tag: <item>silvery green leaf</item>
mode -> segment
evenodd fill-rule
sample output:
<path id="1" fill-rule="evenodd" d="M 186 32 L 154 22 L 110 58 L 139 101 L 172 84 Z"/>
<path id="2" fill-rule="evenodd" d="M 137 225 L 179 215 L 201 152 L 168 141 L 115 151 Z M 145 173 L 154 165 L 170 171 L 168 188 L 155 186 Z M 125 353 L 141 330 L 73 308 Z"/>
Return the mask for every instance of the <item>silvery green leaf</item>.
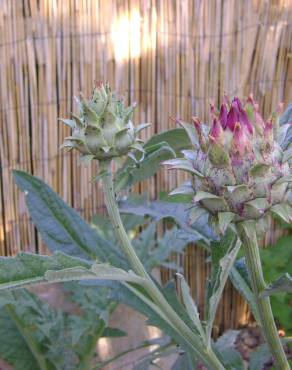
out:
<path id="1" fill-rule="evenodd" d="M 185 158 L 191 161 L 194 161 L 196 157 L 197 153 L 196 151 L 192 150 L 183 150 L 181 151 Z"/>
<path id="2" fill-rule="evenodd" d="M 229 274 L 231 281 L 233 285 L 238 291 L 248 304 L 257 322 L 260 322 L 256 304 L 252 290 L 250 284 L 248 273 L 245 262 L 245 258 L 241 258 L 235 262 L 233 267 L 230 270 L 230 274 Z"/>
<path id="3" fill-rule="evenodd" d="M 231 330 L 229 329 L 221 335 L 215 343 L 215 348 L 220 352 L 226 349 L 234 347 L 235 345 L 236 340 L 240 331 L 238 330 Z"/>
<path id="4" fill-rule="evenodd" d="M 143 124 L 139 124 L 139 125 L 135 127 L 135 130 L 136 134 L 137 134 L 144 129 L 152 125 L 150 124 L 152 123 L 145 123 Z"/>
<path id="5" fill-rule="evenodd" d="M 111 266 L 107 264 L 98 263 L 94 263 L 90 269 L 86 268 L 78 267 L 69 268 L 58 271 L 54 271 L 50 270 L 45 273 L 45 279 L 50 282 L 78 281 L 79 280 L 103 280 L 124 281 L 131 282 L 143 285 L 144 279 L 138 276 L 132 272 L 127 272 L 121 269 Z"/>
<path id="6" fill-rule="evenodd" d="M 71 128 L 72 129 L 74 129 L 76 127 L 76 123 L 75 120 L 74 120 L 59 118 L 59 121 L 63 122 L 65 124 Z"/>
<path id="7" fill-rule="evenodd" d="M 228 330 L 224 332 L 214 344 L 215 352 L 222 361 L 223 365 L 225 365 L 227 369 L 234 370 L 244 370 L 245 368 L 243 364 L 243 361 L 241 357 L 239 352 L 235 350 L 235 343 L 238 335 L 240 331 L 238 330 Z"/>
<path id="8" fill-rule="evenodd" d="M 248 186 L 244 184 L 240 184 L 242 185 L 232 186 L 227 186 L 226 188 L 229 194 L 230 198 L 236 202 L 243 202 L 250 198 L 249 197 L 250 190 Z"/>
<path id="9" fill-rule="evenodd" d="M 257 349 L 253 352 L 251 354 L 249 364 L 249 370 L 255 370 L 264 369 L 265 367 L 264 365 L 267 363 L 271 361 L 272 356 L 268 347 L 266 343 L 264 343 Z M 291 337 L 287 337 L 289 338 L 281 338 L 281 341 L 283 345 L 291 342 Z"/>
<path id="10" fill-rule="evenodd" d="M 34 284 L 42 283 L 47 281 L 45 275 L 48 270 L 61 270 L 74 267 L 82 268 L 86 269 L 90 268 L 91 264 L 85 260 L 78 258 L 69 256 L 59 252 L 57 252 L 51 256 L 45 256 L 26 253 L 20 253 L 15 257 L 0 257 L 0 290 L 17 288 Z"/>
<path id="11" fill-rule="evenodd" d="M 119 206 L 121 213 L 129 213 L 144 216 L 148 216 L 157 221 L 168 218 L 172 220 L 181 227 L 185 233 L 189 233 L 193 241 L 204 240 L 209 246 L 210 239 L 216 239 L 216 235 L 205 219 L 202 218 L 192 225 L 190 225 L 189 218 L 189 213 L 193 205 L 189 203 L 181 204 L 183 203 L 178 203 L 162 201 L 154 201 L 152 202 L 142 197 L 134 197 L 120 202 Z"/>
<path id="12" fill-rule="evenodd" d="M 156 144 L 163 142 L 165 143 L 172 148 L 175 152 L 177 156 L 179 156 L 182 150 L 191 148 L 191 143 L 188 136 L 186 132 L 183 128 L 176 128 L 160 133 L 156 134 L 149 139 L 145 144 L 146 147 L 150 147 Z"/>
<path id="13" fill-rule="evenodd" d="M 292 207 L 286 203 L 280 203 L 282 204 L 277 204 L 271 207 L 271 212 L 279 217 L 286 222 L 289 223 L 292 221 Z"/>
<path id="14" fill-rule="evenodd" d="M 170 192 L 169 195 L 186 194 L 194 194 L 194 190 L 192 186 L 192 182 L 190 181 L 189 181 L 182 183 L 180 186 Z"/>
<path id="15" fill-rule="evenodd" d="M 267 209 L 269 205 L 267 199 L 265 198 L 255 198 L 257 199 L 253 199 L 253 200 L 246 203 L 247 204 L 258 210 L 263 210 Z"/>
<path id="16" fill-rule="evenodd" d="M 292 102 L 290 102 L 287 107 L 286 109 L 281 116 L 279 120 L 280 125 L 283 125 L 288 123 L 292 123 Z"/>
<path id="17" fill-rule="evenodd" d="M 232 348 L 227 348 L 218 353 L 219 360 L 220 358 L 222 362 L 226 369 L 231 370 L 245 370 L 245 368 L 243 360 L 239 352 Z"/>
<path id="18" fill-rule="evenodd" d="M 13 307 L 9 308 L 9 306 L 5 308 L 0 309 L 0 357 L 6 361 L 11 365 L 13 365 L 13 370 L 35 369 L 40 370 L 40 363 L 46 363 L 45 356 L 40 351 L 33 353 L 30 346 L 27 343 L 23 334 L 27 332 L 28 328 L 25 332 L 20 326 L 18 320 L 21 320 L 21 317 L 15 315 Z M 35 345 L 38 342 L 34 341 Z M 11 318 L 14 317 L 14 320 Z"/>
<path id="19" fill-rule="evenodd" d="M 208 213 L 205 208 L 199 206 L 195 206 L 191 208 L 189 214 L 189 221 L 190 225 L 194 224 L 198 219 L 204 215 L 207 215 Z"/>
<path id="20" fill-rule="evenodd" d="M 53 252 L 61 250 L 71 256 L 80 257 L 84 259 L 98 259 L 102 262 L 109 262 L 116 266 L 123 267 L 128 267 L 126 260 L 116 245 L 98 235 L 92 227 L 86 223 L 76 211 L 67 205 L 61 197 L 57 194 L 46 184 L 38 178 L 21 171 L 12 171 L 17 185 L 25 194 L 25 199 L 31 218 L 47 247 Z"/>
<path id="21" fill-rule="evenodd" d="M 266 345 L 261 345 L 258 349 L 251 354 L 249 365 L 249 370 L 256 370 L 263 369 L 265 364 L 270 361 L 271 357 L 272 357 L 268 348 Z"/>
<path id="22" fill-rule="evenodd" d="M 191 124 L 183 121 L 179 121 L 179 123 L 185 130 L 186 131 L 189 138 L 192 144 L 195 148 L 199 148 L 200 147 L 198 139 L 196 130 L 194 126 L 194 125 Z"/>
<path id="23" fill-rule="evenodd" d="M 218 223 L 219 229 L 222 234 L 224 234 L 230 224 L 234 218 L 235 216 L 235 214 L 231 212 L 219 212 L 218 215 Z"/>
<path id="24" fill-rule="evenodd" d="M 211 338 L 211 334 L 217 308 L 220 299 L 229 274 L 241 245 L 241 243 L 236 234 L 229 228 L 223 238 L 219 241 L 211 242 L 211 258 L 212 262 L 211 267 L 211 273 L 207 288 L 206 323 L 207 321 L 206 331 L 207 339 L 210 345 Z"/>
<path id="25" fill-rule="evenodd" d="M 198 191 L 195 196 L 194 201 L 197 202 L 202 201 L 200 200 L 211 199 L 218 199 L 216 200 L 222 199 L 216 195 L 214 195 L 214 194 L 202 191 Z"/>
<path id="26" fill-rule="evenodd" d="M 194 175 L 199 177 L 200 178 L 205 178 L 203 177 L 205 176 L 195 169 L 190 161 L 186 159 L 171 159 L 173 160 L 168 160 L 163 162 L 162 164 L 167 166 L 169 170 L 170 169 L 174 169 L 183 170 L 189 172 Z"/>
<path id="27" fill-rule="evenodd" d="M 281 276 L 276 280 L 270 284 L 269 285 L 265 290 L 260 293 L 260 297 L 262 297 L 263 298 L 276 293 L 286 292 L 288 293 L 292 293 L 292 278 L 289 273 L 285 273 L 285 274 Z"/>
<path id="28" fill-rule="evenodd" d="M 190 318 L 193 322 L 201 337 L 204 342 L 206 341 L 206 335 L 201 323 L 199 316 L 199 313 L 196 305 L 193 299 L 190 294 L 190 289 L 183 276 L 183 275 L 177 273 L 178 281 L 179 281 L 182 293 L 183 302 L 186 308 L 188 314 Z"/>
<path id="29" fill-rule="evenodd" d="M 278 141 L 280 145 L 283 150 L 286 150 L 292 140 L 292 126 L 291 122 L 287 123 L 286 123 L 280 126 L 278 133 Z"/>

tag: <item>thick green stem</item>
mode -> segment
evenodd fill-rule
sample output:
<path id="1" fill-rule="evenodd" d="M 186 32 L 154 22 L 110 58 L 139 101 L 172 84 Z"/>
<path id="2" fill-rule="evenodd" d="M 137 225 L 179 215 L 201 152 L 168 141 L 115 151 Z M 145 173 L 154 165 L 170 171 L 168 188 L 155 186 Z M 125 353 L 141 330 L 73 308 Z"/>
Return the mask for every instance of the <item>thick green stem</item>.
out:
<path id="1" fill-rule="evenodd" d="M 284 370 L 290 369 L 283 347 L 280 340 L 274 320 L 269 297 L 264 298 L 260 298 L 260 293 L 266 288 L 266 284 L 263 275 L 262 267 L 260 259 L 259 249 L 254 222 L 252 220 L 239 224 L 238 228 L 239 234 L 243 244 L 246 258 L 246 262 L 250 277 L 253 291 L 260 321 L 259 324 L 262 327 L 263 333 L 269 347 L 271 353 L 276 363 L 277 369 Z"/>
<path id="2" fill-rule="evenodd" d="M 145 269 L 137 255 L 132 245 L 124 228 L 116 202 L 111 172 L 110 161 L 100 162 L 102 172 L 106 170 L 107 174 L 103 178 L 103 189 L 105 197 L 105 201 L 110 219 L 119 241 L 122 248 L 127 257 L 130 264 L 135 273 L 145 279 L 145 289 L 154 302 L 161 310 L 173 327 L 185 340 L 191 346 L 197 357 L 204 362 L 209 369 L 224 370 L 224 367 L 213 352 L 211 348 L 208 348 L 201 343 L 192 331 L 172 308 L 155 284 Z"/>

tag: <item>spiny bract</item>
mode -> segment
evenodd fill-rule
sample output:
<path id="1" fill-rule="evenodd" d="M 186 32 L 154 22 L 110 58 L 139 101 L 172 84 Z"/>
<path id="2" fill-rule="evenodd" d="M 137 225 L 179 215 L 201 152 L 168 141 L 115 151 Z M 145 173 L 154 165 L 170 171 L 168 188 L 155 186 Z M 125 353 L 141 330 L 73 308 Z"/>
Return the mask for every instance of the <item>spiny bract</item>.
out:
<path id="1" fill-rule="evenodd" d="M 278 113 L 273 113 L 267 121 L 260 116 L 258 105 L 251 95 L 243 105 L 238 98 L 234 98 L 231 103 L 226 95 L 225 100 L 218 113 L 212 105 L 211 107 L 212 125 L 201 124 L 197 117 L 192 118 L 193 124 L 178 121 L 186 131 L 194 149 L 182 151 L 184 158 L 165 161 L 164 163 L 170 169 L 181 169 L 189 172 L 192 176 L 192 180 L 175 189 L 171 194 L 189 194 L 194 193 L 194 207 L 191 213 L 190 223 L 207 212 L 218 231 L 224 233 L 227 227 L 231 224 L 247 220 L 257 220 L 258 231 L 263 231 L 268 226 L 267 217 L 270 212 L 275 213 L 287 222 L 292 221 L 291 195 L 290 184 L 292 180 L 292 172 L 291 168 L 292 148 L 290 144 L 292 137 L 292 122 L 279 125 Z"/>
<path id="2" fill-rule="evenodd" d="M 79 117 L 73 115 L 73 119 L 61 119 L 62 122 L 72 128 L 72 136 L 66 137 L 62 147 L 70 149 L 76 148 L 87 159 L 107 160 L 127 154 L 133 149 L 143 152 L 143 148 L 140 143 L 142 141 L 137 138 L 137 134 L 149 124 L 142 124 L 135 128 L 131 120 L 135 106 L 125 107 L 122 101 L 120 100 L 112 93 L 108 84 L 101 84 L 94 88 L 91 98 L 88 101 L 81 97 L 77 99 L 79 106 L 80 113 Z"/>

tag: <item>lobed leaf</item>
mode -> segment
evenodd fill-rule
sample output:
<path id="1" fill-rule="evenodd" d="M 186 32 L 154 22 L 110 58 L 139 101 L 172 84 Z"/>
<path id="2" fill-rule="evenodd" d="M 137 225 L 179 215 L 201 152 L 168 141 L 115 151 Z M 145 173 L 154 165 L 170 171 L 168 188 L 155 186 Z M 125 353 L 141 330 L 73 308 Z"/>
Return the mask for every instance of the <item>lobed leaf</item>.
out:
<path id="1" fill-rule="evenodd" d="M 107 280 L 128 281 L 143 284 L 143 279 L 131 272 L 127 272 L 121 269 L 109 265 L 96 262 L 92 264 L 78 258 L 69 256 L 59 252 L 51 256 L 44 256 L 26 253 L 21 253 L 15 257 L 0 257 L 0 290 L 7 289 L 17 288 L 34 284 L 49 282 L 58 282 L 82 280 L 99 280 L 97 279 Z"/>
<path id="2" fill-rule="evenodd" d="M 118 248 L 107 240 L 100 237 L 80 216 L 75 210 L 70 207 L 46 184 L 38 178 L 21 171 L 15 171 L 13 172 L 16 183 L 21 190 L 25 193 L 27 206 L 32 220 L 42 237 L 47 247 L 53 252 L 61 250 L 71 256 L 80 257 L 88 260 L 97 258 L 103 262 L 109 262 L 116 266 L 127 267 L 128 265 L 124 257 Z"/>
<path id="3" fill-rule="evenodd" d="M 133 214 L 141 216 L 148 216 L 157 221 L 164 219 L 171 219 L 187 234 L 191 236 L 190 241 L 197 241 L 201 240 L 209 244 L 210 240 L 216 239 L 216 236 L 214 232 L 208 224 L 205 217 L 202 217 L 193 224 L 190 224 L 190 213 L 193 205 L 188 203 L 180 203 L 161 201 L 149 201 L 143 197 L 135 197 L 119 202 L 120 211 L 123 213 Z"/>

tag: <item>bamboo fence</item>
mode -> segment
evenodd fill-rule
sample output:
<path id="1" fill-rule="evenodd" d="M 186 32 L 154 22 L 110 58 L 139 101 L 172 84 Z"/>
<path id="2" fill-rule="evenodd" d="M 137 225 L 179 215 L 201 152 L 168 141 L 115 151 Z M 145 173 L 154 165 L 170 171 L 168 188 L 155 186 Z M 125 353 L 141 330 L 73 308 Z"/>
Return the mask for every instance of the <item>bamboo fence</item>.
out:
<path id="1" fill-rule="evenodd" d="M 0 172 L 0 255 L 13 255 L 20 251 L 46 251 L 29 220 L 23 196 L 13 182 L 11 169 L 22 169 L 42 178 L 87 219 L 103 206 L 103 200 L 100 189 L 89 181 L 96 173 L 96 167 L 85 168 L 77 165 L 76 154 L 59 152 L 59 146 L 68 133 L 67 128 L 57 123 L 57 117 L 67 117 L 76 107 L 72 96 L 82 91 L 87 96 L 91 91 L 94 81 L 107 81 L 131 104 L 134 100 L 139 104 L 135 114 L 135 122 L 151 122 L 152 126 L 145 131 L 144 138 L 175 126 L 168 116 L 178 116 L 187 120 L 195 113 L 207 121 L 210 101 L 218 104 L 225 91 L 232 95 L 245 96 L 253 92 L 266 116 L 281 101 L 288 103 L 292 98 L 292 0 L 284 0 L 128 0 L 0 0 Z M 204 253 L 192 245 L 184 256 L 177 257 L 183 265 L 193 293 L 202 308 L 204 284 L 208 271 Z M 228 284 L 219 311 L 217 321 L 221 328 L 235 327 L 246 322 L 248 315 L 246 307 Z M 149 189 L 153 198 L 162 189 L 171 189 L 182 179 L 181 175 L 161 171 L 154 179 L 140 185 L 136 190 L 144 191 Z M 272 242 L 279 234 L 275 231 L 267 236 L 266 242 Z M 167 278 L 169 272 L 163 271 L 163 279 Z"/>

